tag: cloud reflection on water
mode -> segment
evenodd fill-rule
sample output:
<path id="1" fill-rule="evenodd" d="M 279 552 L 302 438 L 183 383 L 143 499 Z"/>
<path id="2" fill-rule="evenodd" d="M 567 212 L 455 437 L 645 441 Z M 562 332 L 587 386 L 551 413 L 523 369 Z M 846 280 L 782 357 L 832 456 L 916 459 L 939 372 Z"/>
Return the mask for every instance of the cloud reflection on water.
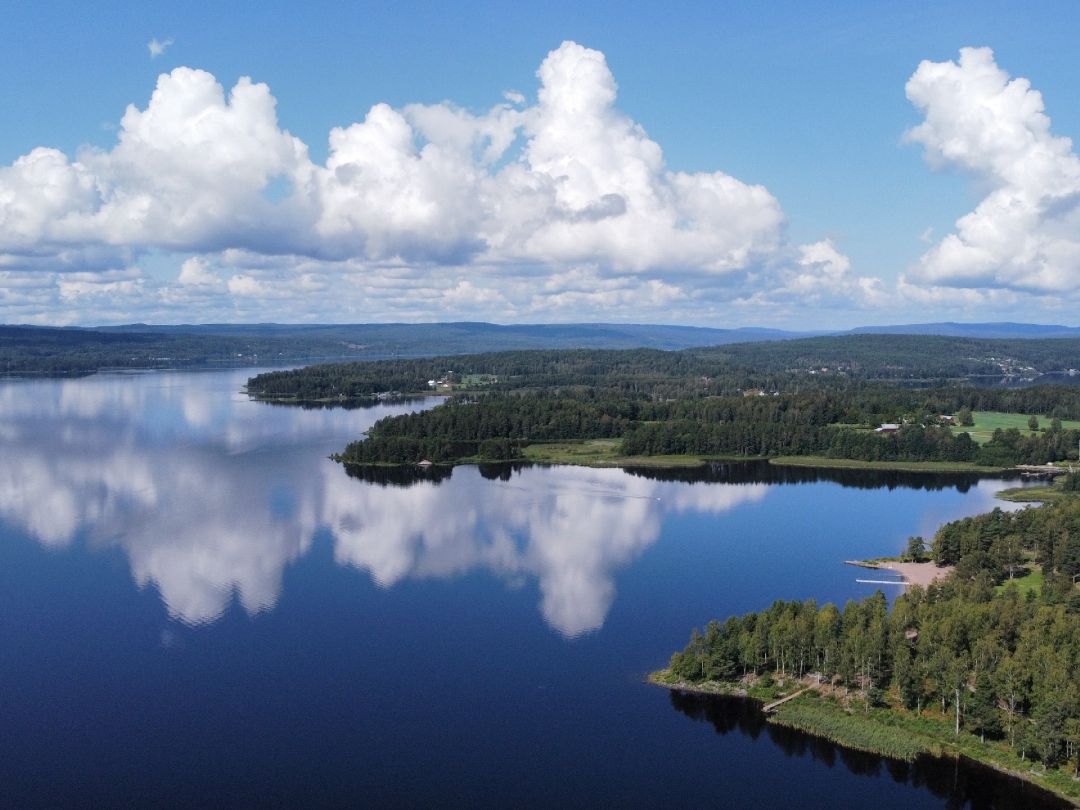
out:
<path id="1" fill-rule="evenodd" d="M 481 567 L 509 580 L 523 576 L 537 579 L 542 597 L 541 610 L 548 623 L 565 636 L 574 636 L 601 627 L 615 595 L 613 576 L 659 538 L 662 515 L 674 511 L 721 512 L 765 496 L 767 485 L 689 487 L 630 476 L 619 470 L 524 468 L 508 483 L 484 480 L 474 468 L 461 468 L 444 484 L 419 483 L 409 488 L 357 488 L 356 483 L 333 470 L 324 473 L 322 518 L 335 535 L 335 554 L 337 561 L 366 570 L 385 588 L 406 577 L 445 578 Z"/>
<path id="2" fill-rule="evenodd" d="M 528 468 L 503 481 L 486 480 L 476 468 L 461 468 L 440 484 L 425 480 L 408 487 L 382 486 L 353 479 L 325 457 L 385 415 L 415 408 L 405 405 L 346 411 L 279 408 L 251 402 L 238 392 L 247 373 L 103 375 L 77 380 L 20 382 L 0 385 L 0 427 L 6 461 L 0 468 L 0 518 L 46 546 L 60 548 L 82 541 L 92 548 L 122 548 L 137 585 L 157 587 L 170 615 L 190 625 L 214 621 L 235 598 L 250 615 L 273 607 L 280 594 L 285 567 L 308 552 L 319 529 L 331 531 L 336 562 L 365 571 L 383 588 L 409 578 L 447 578 L 482 569 L 512 584 L 529 578 L 538 582 L 543 618 L 562 635 L 575 636 L 601 627 L 615 597 L 615 575 L 658 539 L 664 514 L 689 511 L 719 513 L 766 496 L 767 484 L 690 486 L 635 477 L 618 470 Z"/>

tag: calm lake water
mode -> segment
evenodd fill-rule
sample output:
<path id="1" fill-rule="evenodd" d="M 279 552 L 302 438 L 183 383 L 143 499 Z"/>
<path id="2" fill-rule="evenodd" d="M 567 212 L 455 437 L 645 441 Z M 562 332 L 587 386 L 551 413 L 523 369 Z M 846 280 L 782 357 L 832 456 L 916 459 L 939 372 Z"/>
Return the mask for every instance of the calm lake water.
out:
<path id="1" fill-rule="evenodd" d="M 990 509 L 1002 481 L 914 476 L 816 473 L 758 465 L 717 465 L 704 472 L 655 474 L 576 468 L 463 468 L 421 475 L 411 470 L 355 478 L 326 458 L 382 417 L 419 406 L 308 410 L 253 403 L 239 391 L 250 372 L 104 374 L 77 380 L 8 381 L 0 389 L 0 806 L 136 805 L 706 805 L 772 807 L 1040 807 L 1033 790 L 978 768 L 950 762 L 894 763 L 767 725 L 749 703 L 675 696 L 642 681 L 708 619 L 765 607 L 777 597 L 842 601 L 871 593 L 841 560 L 895 553 L 912 533 L 930 534 L 944 521 Z"/>

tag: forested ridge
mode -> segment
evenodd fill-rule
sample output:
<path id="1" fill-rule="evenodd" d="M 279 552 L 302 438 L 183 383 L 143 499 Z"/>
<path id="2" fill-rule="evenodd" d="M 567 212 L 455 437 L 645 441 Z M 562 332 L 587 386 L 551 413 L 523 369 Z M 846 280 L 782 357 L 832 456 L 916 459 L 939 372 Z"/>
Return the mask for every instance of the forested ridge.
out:
<path id="1" fill-rule="evenodd" d="M 173 332 L 111 331 L 85 329 L 8 326 L 0 326 L 0 374 L 86 374 L 105 369 L 221 368 L 338 358 L 354 354 L 341 341 L 303 334 L 284 336 L 258 333 L 246 334 L 238 329 L 230 334 Z"/>
<path id="2" fill-rule="evenodd" d="M 758 339 L 783 339 L 797 334 L 767 329 L 720 329 L 684 326 L 636 324 L 525 324 L 503 325 L 478 322 L 448 323 L 302 324 L 197 324 L 159 325 L 133 324 L 87 328 L 0 325 L 0 373 L 87 373 L 106 368 L 160 368 L 240 366 L 354 358 L 421 357 L 465 354 L 478 351 L 506 351 L 549 348 L 629 348 L 645 346 L 668 350 Z"/>
<path id="3" fill-rule="evenodd" d="M 881 592 L 861 601 L 850 601 L 842 608 L 808 601 L 778 601 L 765 610 L 709 623 L 703 632 L 694 632 L 686 648 L 672 656 L 669 675 L 683 683 L 744 681 L 748 678 L 819 674 L 822 681 L 847 690 L 847 710 L 861 713 L 879 705 L 940 720 L 956 735 L 966 731 L 984 741 L 997 741 L 1020 758 L 1080 772 L 1080 589 L 1074 582 L 1080 574 L 1080 497 L 1068 497 L 1059 502 L 1009 513 L 1001 510 L 947 524 L 939 529 L 929 547 L 934 562 L 956 566 L 948 579 L 899 595 L 890 611 Z M 1020 591 L 1012 577 L 1042 574 L 1041 586 Z M 1080 491 L 1080 474 L 1065 479 L 1065 490 Z M 921 552 L 922 538 L 911 538 L 908 551 Z"/>
<path id="4" fill-rule="evenodd" d="M 249 391 L 256 396 L 311 399 L 366 396 L 379 391 L 419 392 L 428 389 L 428 380 L 450 378 L 452 382 L 478 373 L 497 377 L 496 390 L 574 386 L 607 387 L 659 397 L 724 395 L 755 387 L 770 391 L 839 386 L 855 381 L 883 380 L 917 382 L 1010 377 L 1034 379 L 1046 374 L 1064 374 L 1080 365 L 1080 339 L 996 340 L 910 335 L 883 335 L 867 334 L 734 344 L 678 351 L 578 349 L 497 352 L 421 359 L 335 363 L 259 375 L 249 380 Z"/>

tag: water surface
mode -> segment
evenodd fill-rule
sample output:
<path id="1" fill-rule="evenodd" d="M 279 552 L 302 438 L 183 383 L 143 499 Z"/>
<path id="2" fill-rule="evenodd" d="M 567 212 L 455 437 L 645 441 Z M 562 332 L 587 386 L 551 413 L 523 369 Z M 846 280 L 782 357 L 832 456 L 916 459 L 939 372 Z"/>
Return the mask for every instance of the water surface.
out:
<path id="1" fill-rule="evenodd" d="M 1030 789 L 970 766 L 926 761 L 910 766 L 855 753 L 764 724 L 751 706 L 669 695 L 641 681 L 708 619 L 761 608 L 776 598 L 842 602 L 871 592 L 841 560 L 895 553 L 912 533 L 930 535 L 942 521 L 991 509 L 1001 480 L 718 465 L 702 471 L 662 472 L 525 467 L 462 467 L 451 471 L 380 470 L 350 475 L 327 458 L 383 416 L 417 408 L 416 402 L 350 410 L 286 408 L 251 402 L 239 391 L 248 372 L 115 374 L 0 383 L 0 804 L 390 804 L 661 805 L 676 801 L 743 806 L 990 806 L 1033 806 Z"/>

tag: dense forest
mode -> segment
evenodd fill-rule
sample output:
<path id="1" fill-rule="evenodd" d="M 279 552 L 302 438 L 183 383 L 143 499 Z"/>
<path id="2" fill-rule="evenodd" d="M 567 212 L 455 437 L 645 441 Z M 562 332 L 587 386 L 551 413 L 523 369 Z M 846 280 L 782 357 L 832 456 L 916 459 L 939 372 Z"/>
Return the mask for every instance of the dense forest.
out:
<path id="1" fill-rule="evenodd" d="M 622 456 L 683 455 L 729 457 L 812 455 L 869 461 L 951 461 L 998 467 L 1051 462 L 1074 455 L 1080 435 L 1075 429 L 1062 429 L 1059 417 L 1048 418 L 1042 430 L 1024 436 L 1016 429 L 998 431 L 981 447 L 969 435 L 940 424 L 940 415 L 961 411 L 973 401 L 992 410 L 1029 412 L 1038 407 L 1070 418 L 1080 407 L 1080 390 L 1063 387 L 1016 390 L 938 389 L 923 392 L 883 385 L 770 396 L 736 396 L 656 401 L 609 390 L 567 389 L 556 392 L 495 393 L 456 397 L 433 409 L 379 420 L 363 439 L 349 444 L 339 458 L 352 463 L 414 463 L 426 459 L 439 464 L 467 460 L 511 460 L 522 457 L 523 448 L 534 443 L 619 438 Z M 900 425 L 898 430 L 882 433 L 870 428 L 886 421 Z"/>
<path id="2" fill-rule="evenodd" d="M 249 380 L 249 392 L 264 398 L 325 399 L 361 397 L 380 391 L 420 392 L 428 389 L 428 381 L 444 379 L 458 388 L 472 375 L 494 376 L 496 390 L 543 389 L 571 386 L 610 388 L 654 398 L 725 395 L 753 388 L 788 391 L 840 387 L 854 383 L 879 380 L 922 385 L 948 381 L 1020 379 L 1036 380 L 1046 375 L 1066 375 L 1080 363 L 1080 339 L 1010 340 L 983 340 L 911 335 L 880 335 L 866 334 L 738 344 L 672 351 L 592 349 L 500 352 L 406 360 L 328 364 L 259 375 Z"/>
<path id="3" fill-rule="evenodd" d="M 1049 372 L 1068 374 L 1080 342 L 1070 339 L 1010 341 L 899 335 L 860 335 L 725 346 L 672 352 L 649 350 L 562 350 L 490 353 L 456 357 L 329 364 L 262 374 L 248 381 L 249 394 L 273 401 L 356 401 L 391 392 L 435 391 L 452 397 L 444 404 L 426 412 L 382 420 L 339 455 L 342 460 L 357 463 L 455 462 L 465 460 L 514 460 L 531 443 L 617 439 L 622 456 L 674 455 L 740 457 L 810 455 L 874 462 L 948 462 L 997 467 L 1066 459 L 1080 436 L 1061 426 L 1061 420 L 1080 419 L 1080 387 L 1047 384 L 1013 388 L 970 384 L 973 378 Z M 973 411 L 1037 414 L 1044 420 L 1038 433 L 1003 430 L 981 445 L 945 425 L 943 417 Z M 888 422 L 900 428 L 883 434 L 873 429 Z"/>
<path id="4" fill-rule="evenodd" d="M 1080 498 L 1067 498 L 1057 503 L 1010 513 L 1000 511 L 943 525 L 931 543 L 934 560 L 957 566 L 947 579 L 924 588 L 913 588 L 897 599 L 890 611 L 881 593 L 842 608 L 808 601 L 776 602 L 766 610 L 708 624 L 703 633 L 695 632 L 686 648 L 672 656 L 670 672 L 682 681 L 735 681 L 751 676 L 819 674 L 824 681 L 849 690 L 849 711 L 887 705 L 948 720 L 955 734 L 966 731 L 984 740 L 1001 740 L 1019 757 L 1080 770 L 1080 591 L 1074 583 L 1080 572 Z M 1009 579 L 1040 571 L 1042 586 L 1022 591 Z M 1080 474 L 1067 479 L 1065 487 L 1080 491 Z M 922 538 L 912 538 L 908 547 L 918 552 Z"/>

